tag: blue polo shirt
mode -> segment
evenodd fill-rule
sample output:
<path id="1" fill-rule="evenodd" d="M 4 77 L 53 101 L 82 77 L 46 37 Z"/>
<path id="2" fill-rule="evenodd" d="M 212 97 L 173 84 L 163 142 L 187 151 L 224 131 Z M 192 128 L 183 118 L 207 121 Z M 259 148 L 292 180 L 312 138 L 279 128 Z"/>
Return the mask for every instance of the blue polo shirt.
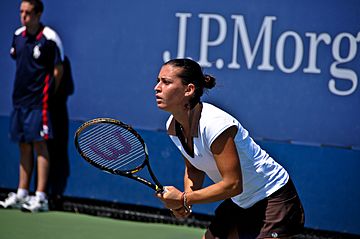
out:
<path id="1" fill-rule="evenodd" d="M 48 99 L 52 92 L 54 83 L 53 76 L 54 66 L 61 63 L 64 59 L 63 47 L 60 39 L 56 32 L 49 27 L 41 25 L 39 32 L 35 35 L 31 35 L 26 31 L 26 27 L 22 27 L 16 30 L 13 37 L 12 47 L 10 53 L 12 57 L 16 62 L 16 72 L 12 98 L 14 108 L 47 108 Z"/>

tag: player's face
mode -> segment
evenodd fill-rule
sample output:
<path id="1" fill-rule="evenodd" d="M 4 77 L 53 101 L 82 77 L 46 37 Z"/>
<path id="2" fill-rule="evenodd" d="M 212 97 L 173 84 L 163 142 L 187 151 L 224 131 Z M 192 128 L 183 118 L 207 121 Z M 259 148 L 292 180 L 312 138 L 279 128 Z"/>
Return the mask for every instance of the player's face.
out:
<path id="1" fill-rule="evenodd" d="M 182 83 L 182 79 L 178 77 L 178 74 L 182 69 L 178 67 L 174 67 L 170 65 L 164 65 L 161 69 L 158 76 L 156 87 L 155 85 L 156 100 L 158 108 L 162 109 L 166 111 L 174 113 L 175 112 L 184 109 L 184 107 L 187 103 L 189 99 L 186 93 L 188 87 Z"/>
<path id="2" fill-rule="evenodd" d="M 41 13 L 35 13 L 34 8 L 34 6 L 28 2 L 22 2 L 20 8 L 20 18 L 22 25 L 30 28 L 33 27 L 37 26 L 39 24 L 40 20 Z"/>

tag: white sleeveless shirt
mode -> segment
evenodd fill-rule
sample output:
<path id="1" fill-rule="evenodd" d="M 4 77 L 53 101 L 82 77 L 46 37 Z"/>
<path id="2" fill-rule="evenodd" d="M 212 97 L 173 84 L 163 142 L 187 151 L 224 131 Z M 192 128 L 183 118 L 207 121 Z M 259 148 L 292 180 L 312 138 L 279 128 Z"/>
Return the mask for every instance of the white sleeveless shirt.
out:
<path id="1" fill-rule="evenodd" d="M 232 197 L 233 202 L 243 208 L 249 208 L 257 202 L 265 198 L 273 193 L 286 184 L 289 178 L 287 171 L 267 154 L 262 148 L 253 141 L 248 132 L 234 117 L 220 109 L 208 103 L 202 103 L 202 108 L 197 130 L 197 136 L 193 137 L 194 149 L 194 157 L 191 157 L 184 149 L 179 139 L 176 135 L 169 135 L 171 139 L 182 154 L 193 166 L 202 171 L 204 171 L 211 180 L 216 183 L 222 180 L 221 176 L 210 148 L 211 145 L 218 136 L 231 126 L 235 126 L 239 129 L 235 138 L 235 142 L 239 156 L 242 174 L 243 186 L 243 192 L 236 196 Z M 172 114 L 166 124 L 168 132 L 172 131 L 168 128 L 175 126 Z"/>

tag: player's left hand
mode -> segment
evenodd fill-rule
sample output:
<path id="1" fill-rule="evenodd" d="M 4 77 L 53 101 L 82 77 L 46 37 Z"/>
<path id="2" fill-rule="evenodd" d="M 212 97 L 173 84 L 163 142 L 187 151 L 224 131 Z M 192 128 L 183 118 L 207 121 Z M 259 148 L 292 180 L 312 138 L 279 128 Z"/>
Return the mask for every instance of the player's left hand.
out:
<path id="1" fill-rule="evenodd" d="M 166 186 L 164 191 L 161 193 L 157 193 L 156 195 L 164 204 L 166 208 L 174 210 L 174 209 L 178 209 L 183 206 L 182 196 L 182 192 L 175 187 L 171 186 Z"/>
<path id="2" fill-rule="evenodd" d="M 187 211 L 183 205 L 182 207 L 181 207 L 177 209 L 170 209 L 173 214 L 176 218 L 187 218 L 191 213 L 192 212 L 188 210 Z"/>

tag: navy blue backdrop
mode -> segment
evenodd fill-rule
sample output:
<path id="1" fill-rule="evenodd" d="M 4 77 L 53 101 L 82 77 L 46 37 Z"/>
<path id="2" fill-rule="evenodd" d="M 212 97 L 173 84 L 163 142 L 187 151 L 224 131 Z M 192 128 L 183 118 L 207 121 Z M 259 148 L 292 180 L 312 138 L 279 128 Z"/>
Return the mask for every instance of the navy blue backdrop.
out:
<path id="1" fill-rule="evenodd" d="M 279 155 L 281 162 L 289 167 L 308 211 L 307 225 L 313 227 L 360 233 L 359 206 L 360 195 L 355 189 L 359 180 L 356 170 L 360 164 L 360 97 L 359 82 L 360 2 L 356 0 L 280 1 L 239 1 L 187 0 L 178 2 L 161 0 L 152 1 L 136 0 L 125 3 L 113 0 L 103 1 L 45 1 L 44 23 L 54 28 L 62 39 L 66 54 L 71 60 L 75 85 L 75 94 L 69 99 L 69 109 L 73 129 L 83 120 L 103 116 L 117 118 L 132 125 L 146 134 L 153 150 L 161 152 L 155 156 L 163 159 L 180 157 L 162 133 L 167 114 L 156 109 L 153 87 L 159 70 L 164 61 L 177 57 L 189 57 L 199 62 L 206 73 L 214 75 L 217 79 L 217 86 L 205 95 L 204 99 L 225 109 L 237 117 L 256 139 L 274 155 Z M 15 1 L 1 1 L 0 6 L 0 83 L 0 115 L 3 119 L 1 127 L 0 160 L 6 169 L 14 167 L 4 158 L 17 158 L 16 148 L 7 139 L 7 119 L 11 110 L 11 96 L 15 65 L 8 55 L 13 32 L 19 25 L 19 4 Z M 129 201 L 130 199 L 119 193 L 114 197 L 106 186 L 104 194 L 85 186 L 85 180 L 76 170 L 72 170 L 66 194 L 70 195 Z M 16 187 L 16 179 L 5 170 L 0 177 L 1 187 Z M 85 168 L 81 163 L 71 147 L 72 169 Z M 145 204 L 161 206 L 154 200 L 146 198 Z M 144 195 L 139 194 L 136 203 L 144 203 Z M 198 211 L 211 212 L 210 207 L 200 207 Z M 165 145 L 166 149 L 160 149 L 157 139 Z M 168 168 L 176 170 L 177 164 L 170 164 Z M 344 205 L 334 212 L 332 207 Z M 94 170 L 86 173 L 97 175 Z M 315 196 L 317 190 L 322 193 Z"/>
<path id="2" fill-rule="evenodd" d="M 126 3 L 110 1 L 47 1 L 43 21 L 57 30 L 63 41 L 64 48 L 72 63 L 77 89 L 70 105 L 71 118 L 85 119 L 97 116 L 110 116 L 120 118 L 138 127 L 150 129 L 163 129 L 165 114 L 155 109 L 153 88 L 159 68 L 165 59 L 177 57 L 190 57 L 200 62 L 204 67 L 204 71 L 218 77 L 218 86 L 209 92 L 207 99 L 231 111 L 257 137 L 335 145 L 360 147 L 360 133 L 359 48 L 360 3 L 356 0 L 340 1 L 278 1 L 274 2 L 258 1 L 228 1 L 220 3 L 216 1 L 182 1 L 178 3 L 170 1 L 133 1 Z M 0 114 L 5 115 L 9 114 L 14 65 L 8 56 L 13 31 L 19 26 L 18 5 L 13 2 L 1 2 L 0 70 L 2 86 L 0 90 Z M 146 115 L 148 120 L 144 121 L 142 115 Z"/>

